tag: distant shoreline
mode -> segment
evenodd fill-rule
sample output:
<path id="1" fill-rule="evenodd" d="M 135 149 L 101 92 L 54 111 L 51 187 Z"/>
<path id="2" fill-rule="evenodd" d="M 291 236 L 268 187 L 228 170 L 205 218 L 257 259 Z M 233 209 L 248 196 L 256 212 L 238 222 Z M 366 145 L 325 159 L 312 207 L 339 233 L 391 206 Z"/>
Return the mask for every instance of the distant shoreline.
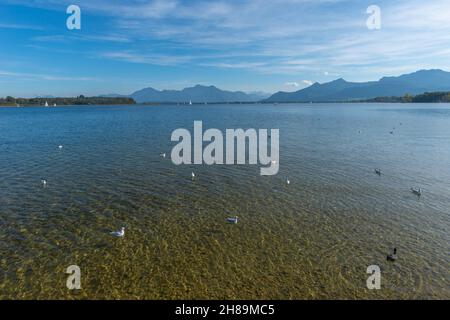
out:
<path id="1" fill-rule="evenodd" d="M 450 91 L 443 91 L 441 92 L 426 92 L 422 94 L 414 95 L 406 94 L 403 96 L 391 96 L 379 97 L 364 99 L 358 99 L 335 101 L 275 101 L 263 101 L 263 103 L 312 103 L 310 104 L 319 103 L 450 103 Z"/>
<path id="2" fill-rule="evenodd" d="M 51 97 L 47 98 L 16 98 L 9 96 L 5 98 L 0 98 L 0 106 L 5 107 L 21 107 L 25 106 L 30 107 L 52 107 L 59 106 L 102 105 L 132 105 L 137 103 L 131 98 L 125 97 L 86 97 L 80 94 L 80 96 L 73 98 L 56 97 L 56 98 Z"/>
<path id="3" fill-rule="evenodd" d="M 298 104 L 301 105 L 330 105 L 359 104 L 387 104 L 410 105 L 414 105 L 429 104 L 440 105 L 450 104 L 450 102 L 376 102 L 360 101 L 358 102 L 315 102 L 311 103 L 299 102 L 270 103 L 260 103 L 258 102 L 254 103 L 250 102 L 240 103 L 210 103 L 207 105 L 267 105 L 265 106 L 290 105 Z M 22 105 L 18 106 L 14 105 L 0 105 L 0 109 L 3 108 L 19 109 L 26 108 L 39 108 L 52 109 L 66 107 L 91 107 L 102 106 L 106 107 L 127 106 L 147 106 L 145 107 L 170 106 L 190 107 L 205 106 L 201 103 L 193 103 L 192 105 L 184 104 L 179 105 L 171 103 L 160 103 L 156 104 L 140 103 L 142 104 L 137 103 L 135 104 L 91 104 L 63 105 L 51 106 L 47 107 L 40 105 Z"/>
<path id="4" fill-rule="evenodd" d="M 74 98 L 16 98 L 12 97 L 0 98 L 0 107 L 47 107 L 70 106 L 77 106 L 104 105 L 108 106 L 123 105 L 145 105 L 149 106 L 166 105 L 177 105 L 181 106 L 200 105 L 209 105 L 228 104 L 232 105 L 249 104 L 264 104 L 268 105 L 287 104 L 341 104 L 364 103 L 397 103 L 401 104 L 412 103 L 450 103 L 450 92 L 427 92 L 416 96 L 407 94 L 401 97 L 392 96 L 390 97 L 379 97 L 367 99 L 360 99 L 341 101 L 264 101 L 242 102 L 237 101 L 233 102 L 151 102 L 137 103 L 134 99 L 127 97 L 87 97 L 81 96 Z"/>

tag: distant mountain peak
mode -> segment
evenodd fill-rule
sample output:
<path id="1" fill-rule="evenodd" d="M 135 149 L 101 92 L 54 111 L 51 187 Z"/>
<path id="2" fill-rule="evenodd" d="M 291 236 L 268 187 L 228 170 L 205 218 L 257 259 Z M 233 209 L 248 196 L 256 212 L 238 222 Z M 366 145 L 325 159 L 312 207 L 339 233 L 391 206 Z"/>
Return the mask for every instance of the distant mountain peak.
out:
<path id="1" fill-rule="evenodd" d="M 422 69 L 417 71 L 412 73 L 412 74 L 429 73 L 439 73 L 443 74 L 448 72 L 441 70 L 443 69 Z"/>

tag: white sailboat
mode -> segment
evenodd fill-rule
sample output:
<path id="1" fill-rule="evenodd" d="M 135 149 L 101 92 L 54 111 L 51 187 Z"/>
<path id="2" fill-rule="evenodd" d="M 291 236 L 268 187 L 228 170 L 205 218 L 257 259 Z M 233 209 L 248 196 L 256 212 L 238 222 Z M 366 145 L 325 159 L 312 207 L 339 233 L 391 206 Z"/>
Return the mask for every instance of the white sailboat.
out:
<path id="1" fill-rule="evenodd" d="M 49 107 L 49 105 L 47 101 L 45 103 L 45 107 Z"/>
<path id="2" fill-rule="evenodd" d="M 190 99 L 189 105 L 192 105 L 192 101 Z"/>
<path id="3" fill-rule="evenodd" d="M 56 107 L 57 106 L 55 102 L 53 106 L 54 107 Z"/>

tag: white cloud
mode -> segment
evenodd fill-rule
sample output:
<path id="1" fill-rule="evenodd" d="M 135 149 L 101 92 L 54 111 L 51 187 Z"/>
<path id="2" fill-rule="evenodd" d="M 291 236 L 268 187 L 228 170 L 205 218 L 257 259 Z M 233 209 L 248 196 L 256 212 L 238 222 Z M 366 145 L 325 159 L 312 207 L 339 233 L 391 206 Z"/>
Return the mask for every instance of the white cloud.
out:
<path id="1" fill-rule="evenodd" d="M 188 62 L 193 59 L 188 56 L 182 56 L 166 55 L 151 53 L 146 53 L 126 51 L 118 51 L 116 52 L 108 52 L 100 53 L 99 56 L 106 58 L 134 63 L 148 64 L 157 65 L 161 65 L 166 66 L 179 64 Z"/>
<path id="2" fill-rule="evenodd" d="M 260 67 L 262 67 L 266 65 L 265 63 L 255 62 L 243 62 L 231 63 L 227 63 L 223 62 L 225 63 L 199 63 L 200 66 L 213 67 L 221 68 L 236 69 L 256 69 Z"/>
<path id="3" fill-rule="evenodd" d="M 284 85 L 288 87 L 296 88 L 300 87 L 304 87 L 304 85 L 309 86 L 311 86 L 314 82 L 310 80 L 303 80 L 299 83 L 300 82 L 291 81 L 293 82 L 285 82 L 285 84 Z"/>
<path id="4" fill-rule="evenodd" d="M 37 36 L 32 38 L 33 41 L 44 42 L 58 42 L 65 43 L 63 42 L 86 41 L 94 41 L 107 42 L 128 43 L 132 40 L 124 36 L 112 35 L 88 34 L 90 35 L 80 34 L 69 34 L 71 35 L 63 34 L 58 35 L 49 35 Z"/>
<path id="5" fill-rule="evenodd" d="M 38 79 L 52 81 L 102 81 L 98 78 L 86 77 L 62 76 L 34 73 L 28 73 L 12 72 L 8 71 L 0 70 L 0 77 L 4 76 L 5 77 L 20 77 L 22 81 L 23 80 L 27 80 Z"/>

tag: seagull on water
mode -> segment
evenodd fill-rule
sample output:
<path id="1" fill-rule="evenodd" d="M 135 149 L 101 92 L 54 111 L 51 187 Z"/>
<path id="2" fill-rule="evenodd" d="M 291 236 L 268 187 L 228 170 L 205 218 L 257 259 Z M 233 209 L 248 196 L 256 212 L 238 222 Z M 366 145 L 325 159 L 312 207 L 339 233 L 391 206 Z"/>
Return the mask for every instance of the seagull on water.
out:
<path id="1" fill-rule="evenodd" d="M 164 158 L 166 157 L 166 153 L 160 153 L 160 155 L 163 159 Z"/>
<path id="2" fill-rule="evenodd" d="M 381 169 L 375 169 L 375 173 L 380 176 L 381 176 Z"/>
<path id="3" fill-rule="evenodd" d="M 398 259 L 397 252 L 397 248 L 394 248 L 392 253 L 388 254 L 387 257 L 387 261 L 389 261 L 393 262 L 397 260 Z"/>
<path id="4" fill-rule="evenodd" d="M 61 149 L 64 147 L 61 145 L 59 145 L 58 148 Z"/>
<path id="5" fill-rule="evenodd" d="M 289 186 L 290 183 L 290 180 L 288 179 L 287 178 L 286 182 Z"/>
<path id="6" fill-rule="evenodd" d="M 196 179 L 195 178 L 195 175 L 193 171 L 191 174 L 192 180 Z"/>
<path id="7" fill-rule="evenodd" d="M 230 217 L 226 219 L 227 221 L 228 222 L 232 224 L 237 224 L 238 222 L 238 216 L 234 216 L 236 217 Z"/>
<path id="8" fill-rule="evenodd" d="M 125 227 L 123 227 L 118 231 L 111 232 L 111 235 L 115 237 L 124 237 L 125 233 Z"/>
<path id="9" fill-rule="evenodd" d="M 41 182 L 45 188 L 46 184 L 47 186 L 47 181 L 45 179 L 41 179 Z"/>
<path id="10" fill-rule="evenodd" d="M 416 188 L 411 188 L 411 192 L 419 197 L 421 196 L 421 188 L 415 189 Z"/>

